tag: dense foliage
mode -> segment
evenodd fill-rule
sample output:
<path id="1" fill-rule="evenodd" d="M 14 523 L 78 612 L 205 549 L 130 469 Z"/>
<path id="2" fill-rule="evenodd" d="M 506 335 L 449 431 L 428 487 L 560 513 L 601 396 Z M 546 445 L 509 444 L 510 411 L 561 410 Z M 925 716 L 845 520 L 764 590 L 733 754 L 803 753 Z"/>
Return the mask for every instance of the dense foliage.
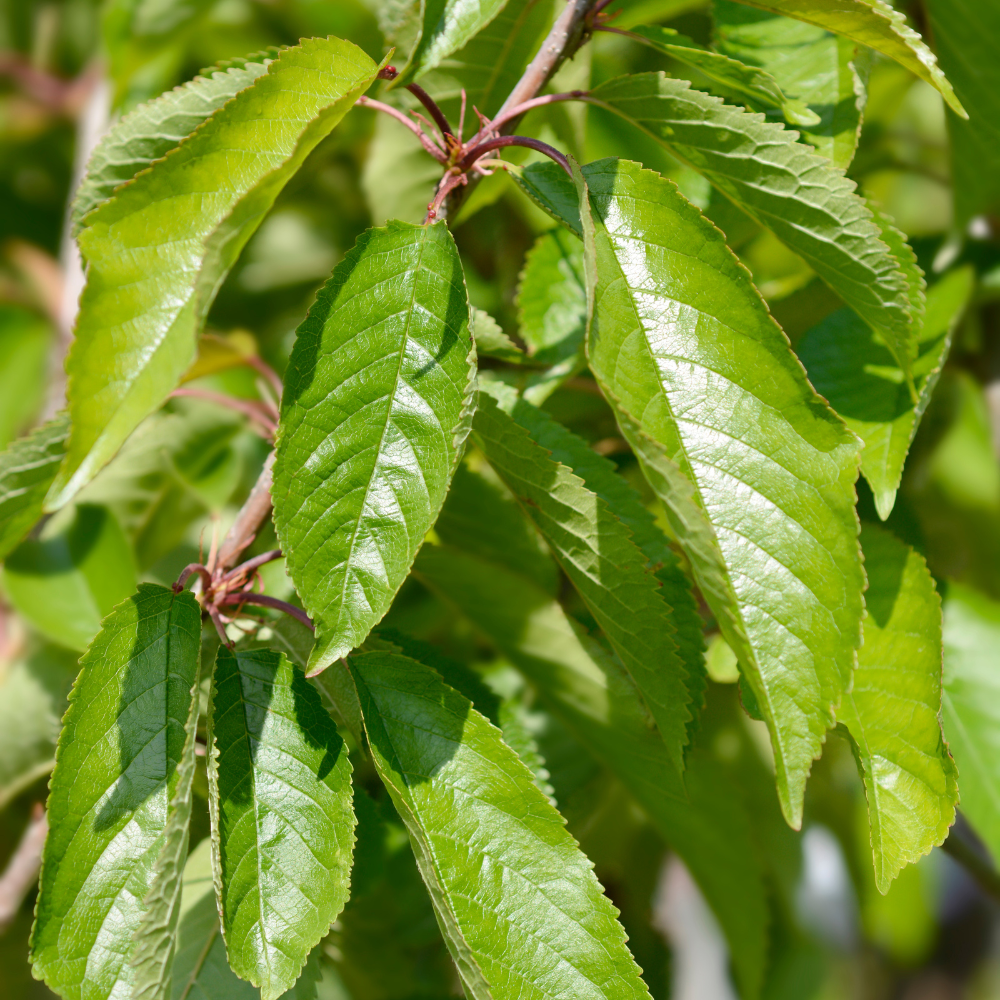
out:
<path id="1" fill-rule="evenodd" d="M 11 5 L 0 23 L 0 739 L 0 988 L 7 997 L 76 1000 L 383 1000 L 674 997 L 758 1000 L 901 996 L 939 981 L 992 997 L 991 898 L 1000 901 L 1000 251 L 1000 5 L 953 0 L 66 0 Z"/>

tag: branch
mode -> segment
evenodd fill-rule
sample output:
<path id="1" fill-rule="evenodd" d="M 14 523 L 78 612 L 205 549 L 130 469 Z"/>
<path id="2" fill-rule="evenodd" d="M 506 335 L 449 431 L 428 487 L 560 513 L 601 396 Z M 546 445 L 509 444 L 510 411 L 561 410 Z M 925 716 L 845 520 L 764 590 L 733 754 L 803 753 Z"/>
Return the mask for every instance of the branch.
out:
<path id="1" fill-rule="evenodd" d="M 0 931 L 4 930 L 16 916 L 26 895 L 36 882 L 40 868 L 43 847 L 48 830 L 47 818 L 43 807 L 38 802 L 34 813 L 16 849 L 0 879 Z"/>
<path id="2" fill-rule="evenodd" d="M 214 566 L 209 569 L 219 568 L 226 570 L 233 566 L 241 553 L 251 544 L 260 528 L 271 513 L 271 491 L 275 454 L 273 450 L 265 462 L 261 473 L 248 498 L 222 543 Z"/>

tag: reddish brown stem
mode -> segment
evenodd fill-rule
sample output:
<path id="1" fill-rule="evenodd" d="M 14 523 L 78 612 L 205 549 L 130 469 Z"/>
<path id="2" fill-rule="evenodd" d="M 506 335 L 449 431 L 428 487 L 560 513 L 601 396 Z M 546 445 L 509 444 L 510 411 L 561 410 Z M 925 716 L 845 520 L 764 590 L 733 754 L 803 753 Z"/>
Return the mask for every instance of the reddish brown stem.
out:
<path id="1" fill-rule="evenodd" d="M 518 118 L 534 108 L 554 103 L 572 100 L 581 100 L 586 98 L 588 92 L 579 90 L 569 92 L 535 97 L 500 114 L 488 124 L 487 128 L 491 131 L 499 132 L 502 127 L 512 120 Z"/>
<path id="2" fill-rule="evenodd" d="M 420 141 L 424 149 L 439 162 L 443 164 L 447 162 L 447 156 L 426 134 L 420 126 L 409 118 L 401 111 L 387 104 L 366 97 L 362 97 L 357 100 L 357 105 L 388 114 L 413 132 Z"/>
<path id="3" fill-rule="evenodd" d="M 520 146 L 532 149 L 548 156 L 561 166 L 571 178 L 572 171 L 566 157 L 553 147 L 538 140 L 522 136 L 500 136 L 486 141 L 468 151 L 459 163 L 459 167 L 464 171 L 470 169 L 477 159 L 494 149 L 510 146 Z"/>
<path id="4" fill-rule="evenodd" d="M 202 579 L 203 588 L 206 592 L 212 587 L 212 578 L 207 568 L 202 563 L 193 563 L 188 565 L 182 570 L 173 587 L 175 593 L 180 593 L 185 587 L 191 576 L 197 575 Z"/>
<path id="5" fill-rule="evenodd" d="M 277 429 L 276 421 L 266 405 L 256 401 L 244 400 L 213 391 L 196 388 L 183 388 L 174 389 L 170 396 L 175 397 L 187 397 L 204 399 L 243 414 L 260 424 L 262 428 L 266 430 L 272 439 Z"/>
<path id="6" fill-rule="evenodd" d="M 430 114 L 437 125 L 444 135 L 454 137 L 454 133 L 446 117 L 437 104 L 424 89 L 415 83 L 405 86 L 424 106 Z"/>
<path id="7" fill-rule="evenodd" d="M 283 554 L 280 549 L 274 549 L 261 554 L 237 566 L 231 571 L 225 574 L 222 578 L 222 583 L 236 578 L 241 575 L 248 576 L 261 566 L 281 558 Z"/>
<path id="8" fill-rule="evenodd" d="M 295 618 L 310 629 L 314 630 L 313 622 L 303 610 L 282 600 L 265 595 L 247 591 L 243 591 L 226 595 L 219 603 L 224 606 L 239 606 L 245 604 L 252 604 L 272 608 L 283 612 Z"/>
<path id="9" fill-rule="evenodd" d="M 242 552 L 251 544 L 258 531 L 271 512 L 271 490 L 273 478 L 274 451 L 266 460 L 261 473 L 248 498 L 222 543 L 216 561 L 216 566 L 225 571 L 233 566 Z"/>

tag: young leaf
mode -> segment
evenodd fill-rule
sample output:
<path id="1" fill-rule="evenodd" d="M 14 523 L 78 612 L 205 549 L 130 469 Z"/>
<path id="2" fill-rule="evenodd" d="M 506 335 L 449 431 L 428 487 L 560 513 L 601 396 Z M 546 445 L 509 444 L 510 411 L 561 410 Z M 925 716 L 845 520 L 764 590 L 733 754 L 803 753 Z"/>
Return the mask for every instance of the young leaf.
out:
<path id="1" fill-rule="evenodd" d="M 42 425 L 29 435 L 14 442 L 0 454 L 0 559 L 4 559 L 20 542 L 41 516 L 44 498 L 54 478 L 65 453 L 65 443 L 69 433 L 69 414 L 62 413 L 54 419 Z"/>
<path id="2" fill-rule="evenodd" d="M 796 349 L 813 385 L 865 444 L 861 468 L 872 489 L 879 514 L 884 520 L 892 510 L 907 453 L 938 380 L 956 328 L 974 287 L 974 272 L 968 266 L 946 275 L 928 291 L 926 316 L 918 337 L 918 354 L 912 369 L 919 400 L 914 404 L 902 372 L 881 338 L 850 309 L 837 310 L 802 337 Z"/>
<path id="3" fill-rule="evenodd" d="M 317 693 L 283 654 L 269 650 L 232 651 L 219 646 L 213 700 L 210 778 L 213 837 L 222 929 L 231 965 L 236 974 L 261 988 L 261 1000 L 274 1000 L 296 983 L 310 950 L 326 935 L 348 897 L 355 822 L 351 804 L 351 767 L 344 744 Z"/>
<path id="4" fill-rule="evenodd" d="M 858 550 L 854 486 L 858 465 L 858 441 L 814 392 L 788 343 L 723 238 L 666 180 L 627 161 L 604 160 L 585 170 L 590 190 L 587 249 L 594 270 L 593 311 L 587 344 L 590 364 L 666 510 L 696 578 L 759 703 L 772 735 L 780 801 L 789 824 L 799 827 L 805 781 L 850 680 L 860 633 L 863 579 Z"/>
<path id="5" fill-rule="evenodd" d="M 900 870 L 943 842 L 954 819 L 958 797 L 957 772 L 941 730 L 941 604 L 924 559 L 883 529 L 866 525 L 860 533 L 868 581 L 863 644 L 859 653 L 853 688 L 838 710 L 838 720 L 848 728 L 866 788 L 876 883 L 884 895 Z"/>
<path id="6" fill-rule="evenodd" d="M 884 241 L 879 226 L 867 204 L 855 192 L 855 184 L 823 157 L 817 156 L 781 126 L 691 89 L 689 83 L 650 73 L 617 78 L 594 88 L 589 99 L 633 122 L 708 179 L 719 191 L 803 258 L 832 289 L 867 322 L 881 332 L 900 366 L 908 372 L 911 359 L 914 320 L 907 275 Z"/>
<path id="7" fill-rule="evenodd" d="M 132 937 L 142 921 L 143 901 L 154 887 L 166 830 L 178 822 L 172 815 L 181 804 L 182 767 L 199 663 L 200 609 L 192 594 L 143 583 L 136 594 L 113 611 L 83 659 L 59 741 L 48 806 L 50 829 L 45 845 L 31 952 L 35 973 L 66 1000 L 129 996 L 136 974 L 129 961 L 136 947 Z"/>
<path id="8" fill-rule="evenodd" d="M 461 263 L 453 239 L 444 222 L 425 227 L 395 222 L 366 232 L 337 268 L 300 328 L 287 371 L 274 477 L 275 523 L 293 581 L 316 625 L 317 642 L 309 663 L 310 673 L 317 673 L 358 645 L 389 608 L 442 504 L 471 423 L 474 350 L 470 348 L 469 311 Z"/>
<path id="9" fill-rule="evenodd" d="M 936 58 L 917 33 L 906 24 L 904 15 L 884 0 L 737 0 L 758 9 L 795 18 L 844 36 L 873 49 L 894 60 L 937 89 L 955 112 L 963 117 L 967 115 L 944 74 L 938 66 Z"/>
<path id="10" fill-rule="evenodd" d="M 588 489 L 567 467 L 551 459 L 544 448 L 534 442 L 527 431 L 501 409 L 491 397 L 482 392 L 473 426 L 473 439 L 538 528 L 631 676 L 658 726 L 674 768 L 682 772 L 687 725 L 691 718 L 685 671 L 677 651 L 669 607 L 662 599 L 655 579 L 647 570 L 645 557 L 632 540 L 630 533 L 606 501 Z"/>
<path id="11" fill-rule="evenodd" d="M 522 997 L 526 982 L 549 995 L 619 998 L 648 996 L 611 905 L 594 876 L 591 865 L 565 829 L 564 820 L 537 787 L 530 772 L 490 724 L 432 670 L 402 655 L 374 652 L 350 657 L 350 668 L 357 684 L 374 763 L 406 827 L 440 926 L 468 996 L 481 1000 L 504 1000 Z"/>
<path id="12" fill-rule="evenodd" d="M 616 660 L 572 622 L 559 603 L 530 580 L 501 565 L 450 547 L 429 545 L 421 551 L 414 568 L 421 579 L 457 607 L 524 673 L 587 749 L 610 767 L 643 807 L 671 847 L 682 857 L 715 913 L 727 938 L 742 996 L 755 997 L 759 991 L 766 961 L 768 910 L 761 868 L 738 794 L 695 754 L 689 759 L 682 786 L 661 737 L 628 675 Z"/>
<path id="13" fill-rule="evenodd" d="M 961 584 L 950 583 L 944 605 L 944 676 L 943 717 L 945 734 L 959 769 L 962 810 L 990 851 L 995 863 L 1000 863 L 1000 673 L 997 669 L 997 651 L 1000 647 L 1000 604 Z"/>
<path id="14" fill-rule="evenodd" d="M 135 109 L 120 120 L 107 132 L 95 148 L 87 164 L 87 170 L 74 199 L 71 210 L 72 235 L 77 236 L 85 224 L 85 217 L 94 209 L 109 199 L 119 186 L 131 180 L 141 171 L 176 147 L 220 108 L 264 73 L 277 51 L 243 60 L 200 76 Z"/>
<path id="15" fill-rule="evenodd" d="M 802 138 L 839 167 L 846 170 L 854 157 L 860 134 L 865 97 L 865 89 L 855 64 L 857 46 L 847 39 L 810 24 L 744 6 L 731 0 L 713 0 L 716 46 L 721 53 L 769 72 L 787 95 L 798 99 L 817 115 L 817 121 L 800 128 Z"/>
<path id="16" fill-rule="evenodd" d="M 65 504 L 110 459 L 141 420 L 157 409 L 193 360 L 197 334 L 221 282 L 283 187 L 316 145 L 334 128 L 376 76 L 377 66 L 353 44 L 332 38 L 308 40 L 283 52 L 254 83 L 205 122 L 196 132 L 89 215 L 78 243 L 88 263 L 88 281 L 82 297 L 74 342 L 67 363 L 72 428 L 66 459 L 46 500 L 52 510 Z"/>

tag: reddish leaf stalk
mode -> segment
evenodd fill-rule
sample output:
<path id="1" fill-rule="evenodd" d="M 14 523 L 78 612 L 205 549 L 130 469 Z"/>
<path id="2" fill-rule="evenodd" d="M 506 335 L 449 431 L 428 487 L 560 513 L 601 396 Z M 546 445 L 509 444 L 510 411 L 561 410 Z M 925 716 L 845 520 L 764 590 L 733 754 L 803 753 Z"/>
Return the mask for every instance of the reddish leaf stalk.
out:
<path id="1" fill-rule="evenodd" d="M 527 137 L 516 136 L 500 136 L 486 141 L 469 150 L 459 162 L 459 167 L 464 171 L 470 169 L 479 158 L 492 150 L 509 146 L 519 146 L 529 148 L 542 153 L 554 160 L 572 177 L 572 171 L 566 157 L 552 146 L 538 140 Z"/>

